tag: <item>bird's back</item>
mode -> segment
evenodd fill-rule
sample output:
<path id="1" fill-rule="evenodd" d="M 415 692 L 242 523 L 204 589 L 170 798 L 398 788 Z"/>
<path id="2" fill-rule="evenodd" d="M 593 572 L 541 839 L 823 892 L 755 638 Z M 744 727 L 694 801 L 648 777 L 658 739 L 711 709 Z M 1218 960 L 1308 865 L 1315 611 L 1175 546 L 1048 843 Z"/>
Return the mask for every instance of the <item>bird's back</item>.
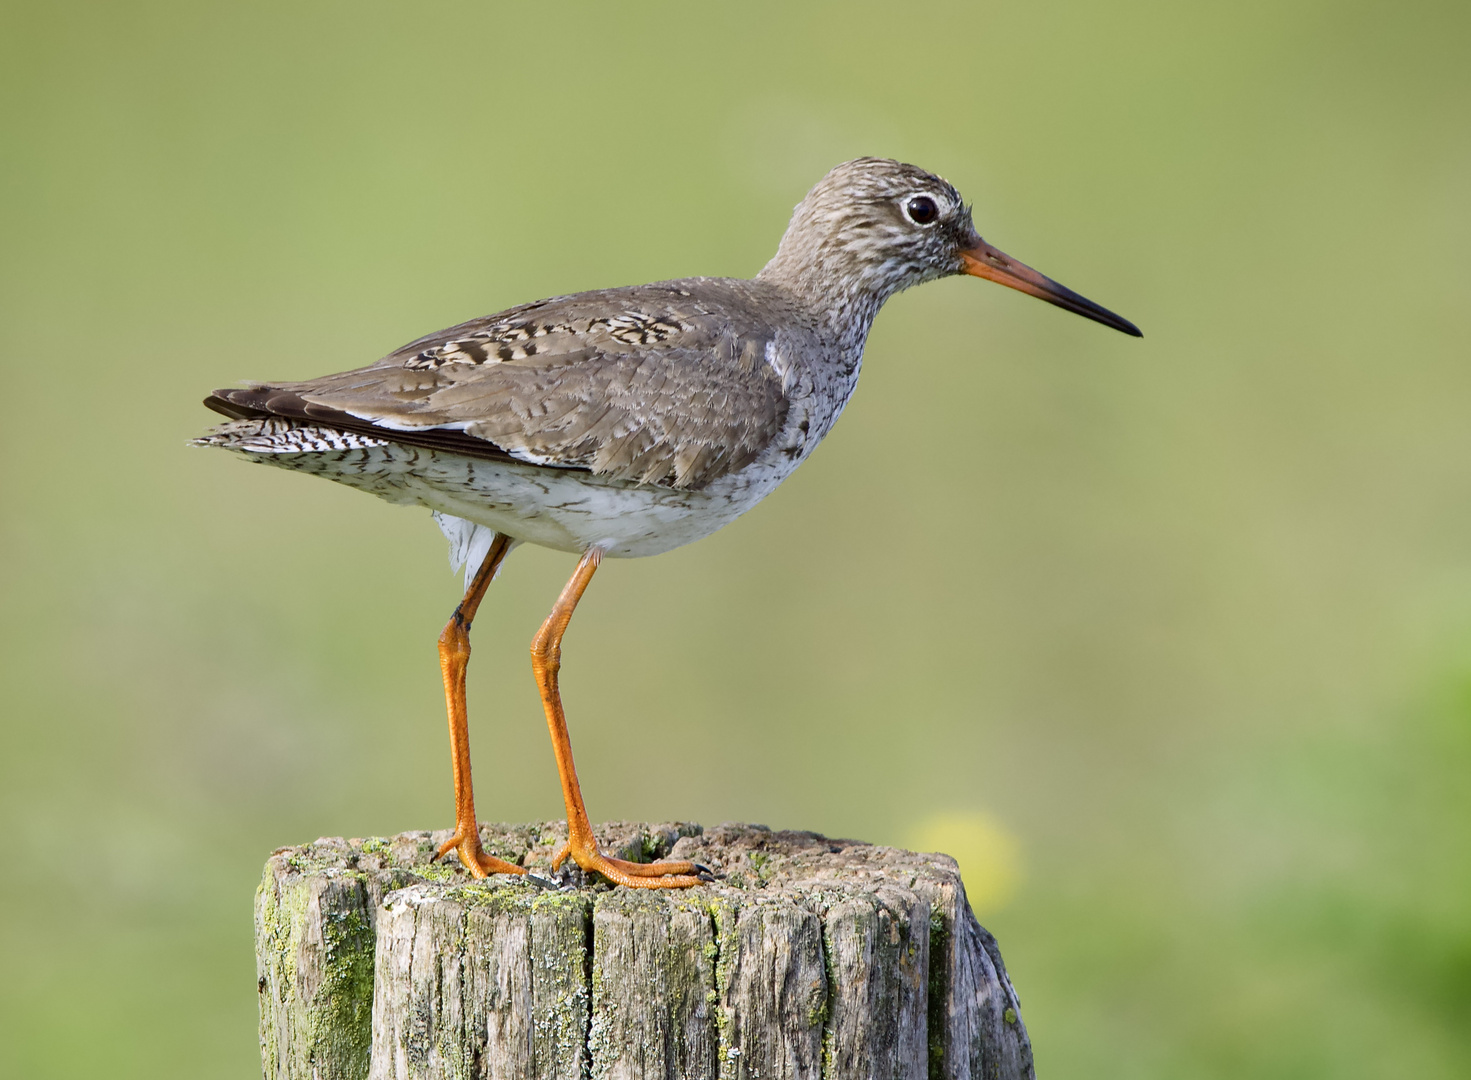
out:
<path id="1" fill-rule="evenodd" d="M 308 425 L 474 457 L 590 472 L 611 479 L 698 490 L 751 464 L 781 438 L 793 398 L 814 383 L 809 367 L 826 355 L 820 321 L 777 285 L 740 279 L 694 278 L 556 297 L 519 306 L 420 338 L 366 367 L 298 382 L 253 385 L 214 392 L 206 404 L 233 418 L 287 421 L 276 430 Z"/>

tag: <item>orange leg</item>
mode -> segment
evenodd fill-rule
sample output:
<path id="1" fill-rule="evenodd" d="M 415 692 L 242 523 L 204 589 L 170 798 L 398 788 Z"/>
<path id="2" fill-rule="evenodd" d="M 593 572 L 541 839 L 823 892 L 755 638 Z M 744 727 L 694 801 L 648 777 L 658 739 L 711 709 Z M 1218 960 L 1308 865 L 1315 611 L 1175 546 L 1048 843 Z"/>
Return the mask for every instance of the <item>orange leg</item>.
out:
<path id="1" fill-rule="evenodd" d="M 569 834 L 568 842 L 552 861 L 555 870 L 568 855 L 583 871 L 595 871 L 617 884 L 638 888 L 681 888 L 700 884 L 702 868 L 688 861 L 642 864 L 606 857 L 599 851 L 583 802 L 573 760 L 569 736 L 558 687 L 562 639 L 572 614 L 603 556 L 597 548 L 586 551 L 552 611 L 533 640 L 531 651 L 533 668 L 544 706 L 565 800 Z"/>
<path id="2" fill-rule="evenodd" d="M 461 862 L 474 877 L 481 878 L 490 873 L 525 874 L 525 868 L 484 853 L 479 839 L 472 784 L 466 699 L 466 673 L 471 650 L 469 636 L 472 622 L 484 594 L 510 547 L 511 539 L 498 533 L 463 598 L 439 637 L 438 648 L 446 698 L 452 753 L 456 819 L 454 835 L 438 849 L 435 860 L 455 849 Z"/>

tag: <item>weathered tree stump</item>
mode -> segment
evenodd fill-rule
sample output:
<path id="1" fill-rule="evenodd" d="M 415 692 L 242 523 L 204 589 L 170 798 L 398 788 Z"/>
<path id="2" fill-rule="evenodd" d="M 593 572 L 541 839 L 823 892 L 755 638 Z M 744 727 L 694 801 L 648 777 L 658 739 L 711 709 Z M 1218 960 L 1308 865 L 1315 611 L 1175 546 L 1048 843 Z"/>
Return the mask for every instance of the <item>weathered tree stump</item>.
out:
<path id="1" fill-rule="evenodd" d="M 672 1080 L 924 1078 L 1006 1080 L 1034 1077 L 1031 1048 L 995 940 L 974 920 L 953 859 L 757 826 L 644 825 L 613 823 L 597 830 L 604 851 L 627 859 L 692 858 L 723 875 L 716 883 L 690 890 L 634 891 L 578 880 L 558 888 L 505 876 L 474 882 L 453 859 L 433 865 L 427 859 L 448 833 L 413 832 L 386 839 L 326 839 L 271 855 L 255 903 L 262 1062 L 267 1080 L 430 1078 L 658 1078 Z M 550 857 L 566 836 L 563 823 L 481 827 L 485 850 L 547 874 Z"/>

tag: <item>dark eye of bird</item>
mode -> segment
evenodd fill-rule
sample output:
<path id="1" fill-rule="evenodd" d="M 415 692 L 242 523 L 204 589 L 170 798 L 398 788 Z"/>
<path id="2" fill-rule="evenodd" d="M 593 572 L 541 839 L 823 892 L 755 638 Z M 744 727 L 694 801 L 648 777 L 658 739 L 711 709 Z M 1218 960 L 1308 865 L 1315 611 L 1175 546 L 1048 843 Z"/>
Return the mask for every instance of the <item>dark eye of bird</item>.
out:
<path id="1" fill-rule="evenodd" d="M 911 220 L 920 225 L 926 225 L 935 221 L 940 214 L 936 202 L 928 196 L 917 196 L 908 201 L 905 210 Z"/>

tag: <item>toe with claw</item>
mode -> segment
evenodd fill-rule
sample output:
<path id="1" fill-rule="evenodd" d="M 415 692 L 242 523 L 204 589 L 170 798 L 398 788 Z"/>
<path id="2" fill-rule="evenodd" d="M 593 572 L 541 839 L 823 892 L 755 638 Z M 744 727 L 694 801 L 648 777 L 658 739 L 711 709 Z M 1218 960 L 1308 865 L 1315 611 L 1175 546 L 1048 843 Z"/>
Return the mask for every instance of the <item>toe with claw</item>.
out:
<path id="1" fill-rule="evenodd" d="M 594 839 L 575 846 L 570 842 L 561 846 L 551 862 L 554 871 L 569 857 L 582 871 L 598 873 L 613 883 L 632 888 L 686 888 L 713 881 L 715 875 L 707 868 L 687 860 L 638 863 L 602 855 Z"/>
<path id="2" fill-rule="evenodd" d="M 476 878 L 483 878 L 492 873 L 527 874 L 525 868 L 485 853 L 481 846 L 477 830 L 458 831 L 438 849 L 431 862 L 442 858 L 452 850 L 456 852 L 462 865 Z"/>

